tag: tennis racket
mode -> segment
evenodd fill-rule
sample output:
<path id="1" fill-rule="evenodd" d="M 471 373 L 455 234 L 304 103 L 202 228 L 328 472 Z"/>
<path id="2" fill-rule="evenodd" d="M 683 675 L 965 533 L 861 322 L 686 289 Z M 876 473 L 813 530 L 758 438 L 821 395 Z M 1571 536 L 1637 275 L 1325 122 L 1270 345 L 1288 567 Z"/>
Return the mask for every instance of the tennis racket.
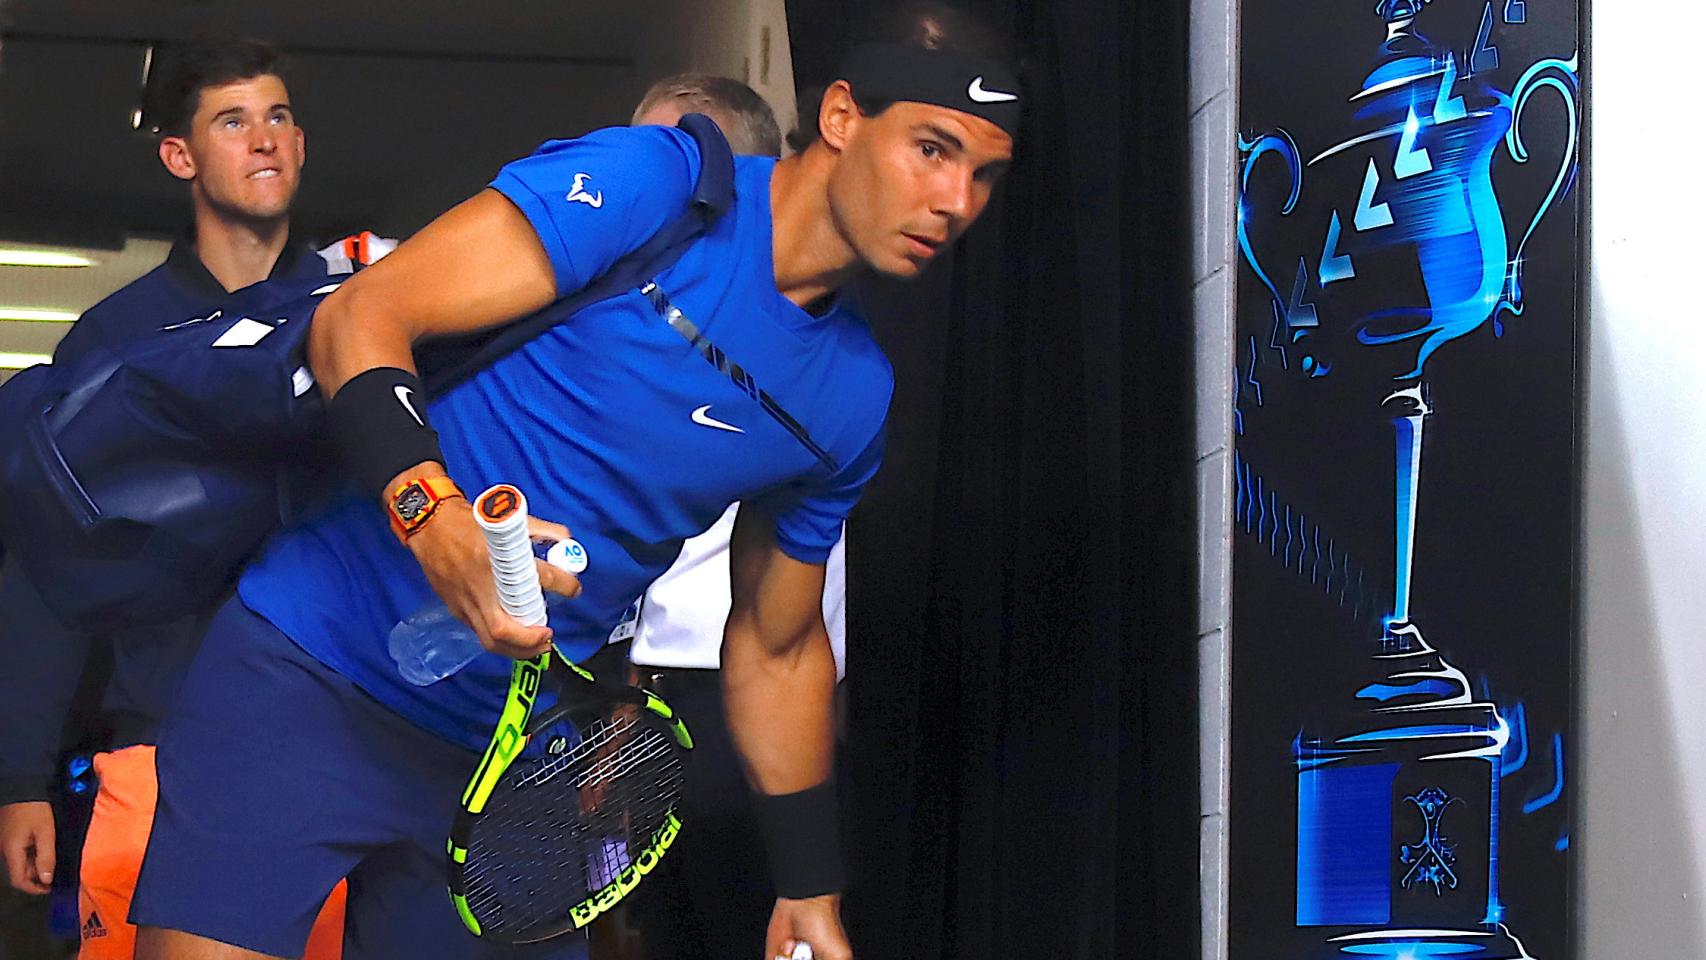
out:
<path id="1" fill-rule="evenodd" d="M 448 840 L 448 883 L 452 900 L 466 928 L 476 936 L 500 942 L 529 943 L 583 928 L 626 897 L 659 863 L 682 829 L 677 810 L 692 739 L 686 727 L 665 702 L 646 690 L 603 679 L 552 651 L 515 664 L 504 708 L 488 747 L 467 785 Z M 545 623 L 544 606 L 527 532 L 525 499 L 516 488 L 501 484 L 483 493 L 475 502 L 475 515 L 486 533 L 501 602 L 513 617 L 531 625 Z M 534 705 L 549 676 L 558 690 L 556 703 L 534 717 Z"/>

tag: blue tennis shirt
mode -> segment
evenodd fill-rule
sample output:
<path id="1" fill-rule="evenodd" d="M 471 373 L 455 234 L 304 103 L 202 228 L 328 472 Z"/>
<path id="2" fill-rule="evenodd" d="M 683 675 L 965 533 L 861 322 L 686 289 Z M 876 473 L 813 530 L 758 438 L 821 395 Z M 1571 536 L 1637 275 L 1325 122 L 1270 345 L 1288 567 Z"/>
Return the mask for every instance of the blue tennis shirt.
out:
<path id="1" fill-rule="evenodd" d="M 560 648 L 577 660 L 597 650 L 633 599 L 674 560 L 683 540 L 708 528 L 735 499 L 760 503 L 776 517 L 778 545 L 792 558 L 822 564 L 838 537 L 841 524 L 882 459 L 882 428 L 892 391 L 893 371 L 846 296 L 821 315 L 810 315 L 776 291 L 769 185 L 774 159 L 737 157 L 734 204 L 709 232 L 655 279 L 672 303 L 826 450 L 838 466 L 832 471 L 744 387 L 700 355 L 637 290 L 594 304 L 436 398 L 428 407 L 451 476 L 470 495 L 501 481 L 523 489 L 532 515 L 566 524 L 588 552 L 582 595 L 568 605 L 567 626 L 553 619 Z M 487 654 L 451 678 L 422 689 L 402 681 L 386 648 L 394 624 L 437 600 L 414 558 L 391 534 L 385 514 L 370 495 L 353 493 L 277 536 L 239 582 L 241 600 L 310 653 L 404 716 L 457 743 L 483 748 L 502 703 L 512 662 Z M 698 173 L 699 156 L 691 137 L 671 127 L 605 129 L 576 140 L 547 142 L 533 155 L 505 166 L 492 185 L 524 212 L 550 257 L 559 293 L 576 292 L 684 212 Z"/>

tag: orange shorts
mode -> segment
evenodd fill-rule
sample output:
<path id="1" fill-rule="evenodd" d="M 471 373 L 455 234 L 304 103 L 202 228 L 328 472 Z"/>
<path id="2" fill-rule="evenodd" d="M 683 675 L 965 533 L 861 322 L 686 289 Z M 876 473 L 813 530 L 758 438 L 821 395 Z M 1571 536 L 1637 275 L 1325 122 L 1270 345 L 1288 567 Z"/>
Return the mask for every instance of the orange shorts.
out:
<path id="1" fill-rule="evenodd" d="M 132 960 L 137 930 L 126 921 L 151 829 L 158 793 L 153 745 L 140 745 L 96 755 L 93 760 L 99 786 L 82 855 L 79 892 L 80 960 Z M 346 884 L 339 882 L 316 919 L 303 960 L 341 960 Z"/>

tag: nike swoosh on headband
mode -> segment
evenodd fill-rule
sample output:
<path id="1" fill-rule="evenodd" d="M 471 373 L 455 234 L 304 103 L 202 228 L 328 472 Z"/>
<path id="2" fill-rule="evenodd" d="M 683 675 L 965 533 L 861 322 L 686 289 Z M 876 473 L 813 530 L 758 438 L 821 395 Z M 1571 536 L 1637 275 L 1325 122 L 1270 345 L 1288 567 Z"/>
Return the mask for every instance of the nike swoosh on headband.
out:
<path id="1" fill-rule="evenodd" d="M 980 75 L 971 82 L 967 89 L 967 95 L 972 101 L 980 103 L 994 103 L 1015 101 L 1019 99 L 1017 94 L 996 90 L 988 90 L 983 87 L 984 77 Z"/>

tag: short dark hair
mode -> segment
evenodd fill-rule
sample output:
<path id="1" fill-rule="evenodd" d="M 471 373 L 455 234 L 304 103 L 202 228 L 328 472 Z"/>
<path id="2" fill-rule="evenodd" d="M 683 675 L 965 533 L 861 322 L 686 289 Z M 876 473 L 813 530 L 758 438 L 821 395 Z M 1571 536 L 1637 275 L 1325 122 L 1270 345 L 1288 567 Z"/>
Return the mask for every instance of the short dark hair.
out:
<path id="1" fill-rule="evenodd" d="M 795 126 L 786 136 L 786 141 L 791 150 L 797 153 L 802 152 L 820 136 L 818 120 L 823 98 L 828 88 L 822 83 L 800 87 L 796 94 L 797 110 L 797 121 Z"/>
<path id="2" fill-rule="evenodd" d="M 652 108 L 667 101 L 675 101 L 687 112 L 708 113 L 722 128 L 736 154 L 779 156 L 781 149 L 781 135 L 774 112 L 762 96 L 744 83 L 727 77 L 694 73 L 682 73 L 659 80 L 648 89 L 632 115 L 635 121 Z"/>
<path id="3" fill-rule="evenodd" d="M 269 75 L 285 78 L 286 63 L 281 52 L 271 44 L 255 38 L 230 34 L 202 33 L 185 43 L 162 51 L 167 62 L 151 98 L 152 114 L 147 123 L 158 133 L 168 136 L 185 136 L 199 104 L 202 92 L 209 88 Z"/>
<path id="4" fill-rule="evenodd" d="M 975 57 L 1006 61 L 1012 59 L 1011 46 L 1003 35 L 990 26 L 988 22 L 961 6 L 945 0 L 909 0 L 886 9 L 874 22 L 874 29 L 866 41 L 892 42 L 925 50 L 952 52 Z"/>
<path id="5" fill-rule="evenodd" d="M 1013 59 L 1011 44 L 985 21 L 961 6 L 942 0 L 909 0 L 884 9 L 852 42 L 888 42 L 918 49 L 956 53 L 967 56 L 1008 61 Z M 798 124 L 787 136 L 790 148 L 801 152 L 819 137 L 818 115 L 828 83 L 802 88 L 798 97 L 799 109 Z M 861 96 L 855 89 L 852 98 L 864 115 L 876 116 L 888 108 L 893 102 Z"/>

